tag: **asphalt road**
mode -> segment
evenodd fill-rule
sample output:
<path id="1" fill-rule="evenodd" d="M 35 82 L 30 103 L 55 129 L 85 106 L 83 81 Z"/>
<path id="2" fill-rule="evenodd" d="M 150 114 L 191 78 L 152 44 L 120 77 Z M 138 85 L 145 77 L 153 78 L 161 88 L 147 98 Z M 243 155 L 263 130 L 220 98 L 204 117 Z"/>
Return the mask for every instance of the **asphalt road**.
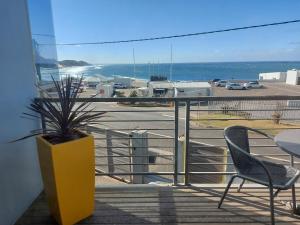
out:
<path id="1" fill-rule="evenodd" d="M 126 111 L 124 112 L 110 112 L 106 113 L 97 126 L 104 128 L 108 128 L 118 130 L 123 130 L 129 133 L 133 130 L 138 129 L 148 130 L 152 134 L 163 135 L 158 137 L 164 138 L 165 136 L 174 138 L 174 108 L 170 107 L 135 107 L 120 105 L 116 103 L 95 103 L 97 110 L 110 111 Z M 191 126 L 190 136 L 191 140 L 211 145 L 220 145 L 225 146 L 225 142 L 223 138 L 223 131 L 221 130 L 208 129 L 202 130 L 192 130 L 201 128 L 192 124 Z M 179 136 L 184 135 L 185 127 L 185 108 L 183 105 L 179 110 Z M 150 140 L 149 145 L 162 146 L 169 146 L 171 152 L 174 145 L 174 141 L 169 139 L 162 139 L 160 140 Z M 253 148 L 254 152 L 266 154 L 273 153 L 282 153 L 277 148 L 267 147 L 265 148 Z M 274 145 L 271 141 L 263 139 L 250 140 L 252 145 Z M 159 130 L 161 129 L 169 129 L 167 130 Z"/>
<path id="2" fill-rule="evenodd" d="M 121 130 L 128 129 L 128 131 L 136 129 L 142 129 L 147 130 L 152 133 L 160 135 L 164 135 L 174 137 L 175 118 L 174 107 L 135 107 L 120 105 L 116 103 L 95 103 L 96 110 L 111 111 L 126 111 L 124 112 L 109 112 L 105 114 L 103 118 L 99 122 L 99 126 L 103 128 L 117 129 Z M 223 133 L 222 131 L 210 130 L 191 130 L 191 137 L 199 138 L 212 137 L 222 137 Z M 184 135 L 185 131 L 185 107 L 181 106 L 179 109 L 179 136 Z M 207 140 L 206 144 L 213 144 L 216 142 L 209 141 Z M 190 124 L 191 128 L 200 128 Z M 161 129 L 170 129 L 168 130 L 159 130 Z"/>

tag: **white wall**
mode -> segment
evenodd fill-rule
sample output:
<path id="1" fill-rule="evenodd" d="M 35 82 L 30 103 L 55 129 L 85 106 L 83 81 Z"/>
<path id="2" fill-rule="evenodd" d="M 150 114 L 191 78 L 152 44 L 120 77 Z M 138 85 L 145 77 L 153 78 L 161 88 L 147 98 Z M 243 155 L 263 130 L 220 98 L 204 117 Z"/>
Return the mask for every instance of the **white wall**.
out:
<path id="1" fill-rule="evenodd" d="M 132 85 L 133 79 L 129 77 L 115 76 L 114 77 L 114 83 L 120 83 L 126 86 L 127 87 L 132 87 Z"/>
<path id="2" fill-rule="evenodd" d="M 276 81 L 285 82 L 286 80 L 287 73 L 285 72 L 272 72 L 268 73 L 260 73 L 259 76 L 259 80 L 268 81 Z"/>
<path id="3" fill-rule="evenodd" d="M 96 87 L 97 93 L 97 97 L 103 98 L 107 98 L 112 97 L 114 90 L 113 86 L 108 84 L 105 85 L 100 83 Z"/>
<path id="4" fill-rule="evenodd" d="M 292 85 L 297 85 L 297 80 L 300 75 L 300 71 L 296 70 L 288 70 L 287 72 L 287 76 L 286 83 Z"/>
<path id="5" fill-rule="evenodd" d="M 7 225 L 13 224 L 16 220 L 27 208 L 40 192 L 42 189 L 42 183 L 40 175 L 35 142 L 33 138 L 15 143 L 7 143 L 7 141 L 24 136 L 31 130 L 38 128 L 38 122 L 24 119 L 19 116 L 25 111 L 30 99 L 36 97 L 35 81 L 31 37 L 28 19 L 26 0 L 0 0 L 0 25 L 1 29 L 0 42 L 0 71 L 1 77 L 0 100 L 0 194 L 0 225 Z"/>
<path id="6" fill-rule="evenodd" d="M 195 97 L 206 96 L 210 96 L 211 94 L 211 88 L 175 88 L 175 92 L 174 96 L 177 97 Z"/>

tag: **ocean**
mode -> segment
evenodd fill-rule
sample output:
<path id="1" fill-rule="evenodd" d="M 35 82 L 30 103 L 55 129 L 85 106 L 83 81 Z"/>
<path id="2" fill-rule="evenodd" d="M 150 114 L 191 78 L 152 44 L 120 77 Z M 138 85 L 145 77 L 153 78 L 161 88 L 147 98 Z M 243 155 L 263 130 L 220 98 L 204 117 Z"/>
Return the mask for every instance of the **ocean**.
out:
<path id="1" fill-rule="evenodd" d="M 135 76 L 134 73 L 134 66 L 131 64 L 96 65 L 79 67 L 67 67 L 60 69 L 60 74 L 65 74 L 89 76 L 97 76 L 103 79 L 108 79 L 116 75 L 126 76 L 144 79 L 148 79 L 152 75 L 165 75 L 171 80 L 207 81 L 215 78 L 224 79 L 253 80 L 258 79 L 258 74 L 264 72 L 284 72 L 290 69 L 300 69 L 300 62 L 220 62 L 216 63 L 174 63 L 172 66 L 172 77 L 170 77 L 170 64 L 135 64 Z"/>

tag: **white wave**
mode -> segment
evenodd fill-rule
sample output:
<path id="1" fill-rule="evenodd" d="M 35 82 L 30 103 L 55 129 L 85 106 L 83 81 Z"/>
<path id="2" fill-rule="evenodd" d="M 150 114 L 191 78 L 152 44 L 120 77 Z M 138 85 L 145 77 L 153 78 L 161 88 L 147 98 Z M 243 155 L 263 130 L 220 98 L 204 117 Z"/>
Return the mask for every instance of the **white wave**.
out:
<path id="1" fill-rule="evenodd" d="M 91 66 L 75 66 L 71 67 L 66 67 L 58 69 L 60 70 L 60 73 L 68 74 L 73 75 L 78 75 L 82 74 L 88 70 Z"/>
<path id="2" fill-rule="evenodd" d="M 94 65 L 94 68 L 97 69 L 102 69 L 103 67 L 103 65 Z"/>
<path id="3" fill-rule="evenodd" d="M 82 76 L 87 77 L 96 77 L 104 81 L 104 80 L 108 80 L 112 78 L 104 75 L 96 73 L 95 75 L 95 70 L 98 69 L 98 70 L 102 68 L 102 65 L 97 64 L 99 65 L 80 66 L 66 67 L 62 67 L 58 69 L 51 69 L 43 70 L 42 73 L 43 79 L 47 80 L 51 80 L 51 76 L 49 75 L 55 75 L 56 77 L 63 78 L 66 76 L 71 76 L 77 78 Z"/>
<path id="4" fill-rule="evenodd" d="M 91 77 L 95 77 L 99 78 L 99 79 L 104 81 L 109 80 L 113 79 L 112 78 L 112 77 L 105 76 L 100 74 L 94 74 L 92 75 L 85 75 L 84 77 L 86 78 Z"/>

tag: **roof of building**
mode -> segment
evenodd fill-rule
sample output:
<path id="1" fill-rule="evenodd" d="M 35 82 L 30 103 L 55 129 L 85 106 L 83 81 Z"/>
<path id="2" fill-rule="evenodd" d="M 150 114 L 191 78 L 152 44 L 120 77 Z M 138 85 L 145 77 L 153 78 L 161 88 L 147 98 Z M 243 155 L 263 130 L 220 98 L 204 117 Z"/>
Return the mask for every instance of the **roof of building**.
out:
<path id="1" fill-rule="evenodd" d="M 259 73 L 259 75 L 264 75 L 277 74 L 284 74 L 288 72 L 262 72 L 264 73 Z"/>
<path id="2" fill-rule="evenodd" d="M 153 82 L 149 82 L 149 87 L 151 86 L 153 88 L 174 88 L 174 83 L 169 81 L 151 81 Z"/>
<path id="3" fill-rule="evenodd" d="M 300 70 L 296 69 L 291 69 L 286 72 L 292 71 L 295 71 L 300 72 Z"/>
<path id="4" fill-rule="evenodd" d="M 207 82 L 175 82 L 174 84 L 175 88 L 209 88 L 212 86 Z"/>

